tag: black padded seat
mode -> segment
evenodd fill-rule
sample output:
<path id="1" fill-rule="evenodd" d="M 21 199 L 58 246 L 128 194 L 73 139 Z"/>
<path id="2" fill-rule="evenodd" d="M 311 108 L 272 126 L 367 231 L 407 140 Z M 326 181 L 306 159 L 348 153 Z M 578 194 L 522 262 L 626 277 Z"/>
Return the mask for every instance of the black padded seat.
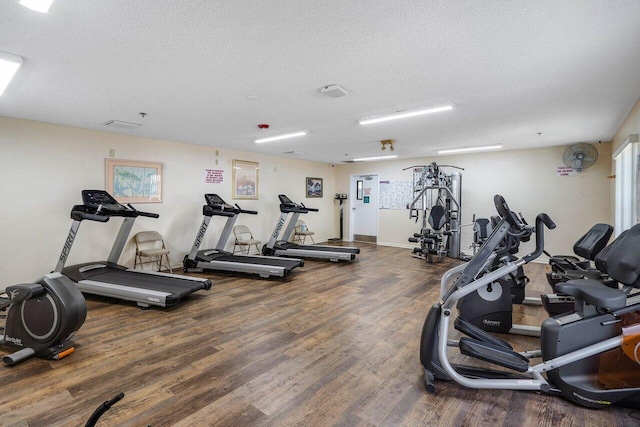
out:
<path id="1" fill-rule="evenodd" d="M 640 223 L 622 233 L 610 246 L 612 246 L 600 257 L 596 257 L 600 264 L 604 263 L 604 267 L 611 278 L 625 285 L 640 289 Z"/>
<path id="2" fill-rule="evenodd" d="M 431 209 L 428 221 L 432 228 L 432 229 L 437 231 L 441 229 L 448 221 L 448 216 L 446 210 L 443 206 L 439 205 L 434 205 Z"/>
<path id="3" fill-rule="evenodd" d="M 575 254 L 579 256 L 593 261 L 600 251 L 602 251 L 606 246 L 613 232 L 613 227 L 607 224 L 599 223 L 596 224 L 584 235 L 575 243 L 573 249 Z"/>
<path id="4" fill-rule="evenodd" d="M 597 307 L 606 308 L 612 310 L 625 307 L 626 303 L 626 294 L 622 291 L 605 286 L 599 281 L 588 279 L 578 279 L 556 284 L 556 288 L 558 292 L 575 297 Z"/>
<path id="5" fill-rule="evenodd" d="M 573 247 L 574 253 L 588 261 L 582 261 L 577 257 L 570 255 L 561 255 L 553 256 L 549 259 L 549 263 L 556 271 L 565 272 L 573 270 L 577 267 L 585 270 L 591 266 L 590 261 L 595 260 L 596 256 L 605 248 L 613 232 L 613 227 L 607 224 L 599 223 L 594 225 L 591 229 L 577 240 Z"/>

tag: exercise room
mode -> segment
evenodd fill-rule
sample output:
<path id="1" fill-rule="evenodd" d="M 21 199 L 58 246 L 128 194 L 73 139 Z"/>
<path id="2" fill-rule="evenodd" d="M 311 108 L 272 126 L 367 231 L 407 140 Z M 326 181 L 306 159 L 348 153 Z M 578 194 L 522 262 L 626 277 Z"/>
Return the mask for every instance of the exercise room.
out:
<path id="1" fill-rule="evenodd" d="M 0 6 L 0 278 L 0 426 L 634 426 L 640 424 L 640 80 L 640 1 L 499 1 L 212 1 L 6 0 Z"/>

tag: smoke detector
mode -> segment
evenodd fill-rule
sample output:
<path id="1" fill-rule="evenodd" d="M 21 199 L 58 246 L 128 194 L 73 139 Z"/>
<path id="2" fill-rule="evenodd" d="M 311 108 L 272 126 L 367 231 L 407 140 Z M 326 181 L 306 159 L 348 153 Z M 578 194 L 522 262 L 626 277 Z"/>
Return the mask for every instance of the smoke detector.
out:
<path id="1" fill-rule="evenodd" d="M 333 85 L 328 85 L 321 88 L 320 87 L 320 92 L 325 94 L 329 96 L 329 97 L 336 98 L 345 96 L 349 93 L 343 88 L 337 84 L 331 84 Z"/>

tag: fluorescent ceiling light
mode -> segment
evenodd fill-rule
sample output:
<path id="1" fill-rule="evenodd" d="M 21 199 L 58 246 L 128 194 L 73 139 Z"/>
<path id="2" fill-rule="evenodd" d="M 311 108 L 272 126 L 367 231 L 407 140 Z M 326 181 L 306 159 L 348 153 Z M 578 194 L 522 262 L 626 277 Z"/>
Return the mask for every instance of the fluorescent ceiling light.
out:
<path id="1" fill-rule="evenodd" d="M 102 124 L 106 126 L 125 129 L 135 129 L 142 126 L 141 124 L 135 123 L 127 122 L 116 120 L 110 120 Z"/>
<path id="2" fill-rule="evenodd" d="M 54 0 L 20 0 L 19 3 L 25 7 L 40 12 L 44 13 L 48 13 L 49 9 L 51 6 Z"/>
<path id="3" fill-rule="evenodd" d="M 4 51 L 0 51 L 0 97 L 12 79 L 19 67 L 23 63 L 23 58 L 17 55 Z"/>
<path id="4" fill-rule="evenodd" d="M 442 154 L 457 153 L 470 152 L 490 150 L 497 149 L 501 149 L 503 145 L 492 145 L 488 146 L 481 146 L 461 148 L 454 149 L 450 149 L 438 150 L 438 154 Z"/>
<path id="5" fill-rule="evenodd" d="M 308 131 L 299 131 L 297 132 L 289 133 L 271 137 L 260 138 L 255 140 L 255 143 L 261 143 L 274 141 L 292 138 L 306 135 Z"/>
<path id="6" fill-rule="evenodd" d="M 356 162 L 363 161 L 372 161 L 383 160 L 392 159 L 397 157 L 397 155 L 388 155 L 384 156 L 381 156 L 369 157 L 353 159 L 352 161 Z"/>
<path id="7" fill-rule="evenodd" d="M 427 107 L 423 107 L 415 109 L 405 110 L 381 115 L 364 117 L 359 119 L 359 123 L 363 125 L 393 120 L 424 115 L 444 111 L 453 110 L 453 104 L 443 104 Z"/>

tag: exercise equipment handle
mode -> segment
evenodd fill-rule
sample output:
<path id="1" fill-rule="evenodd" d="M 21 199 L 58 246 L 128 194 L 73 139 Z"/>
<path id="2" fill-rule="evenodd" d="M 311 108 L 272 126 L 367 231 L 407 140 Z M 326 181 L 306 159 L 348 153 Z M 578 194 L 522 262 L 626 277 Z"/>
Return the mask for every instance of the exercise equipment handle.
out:
<path id="1" fill-rule="evenodd" d="M 510 226 L 514 228 L 518 231 L 524 230 L 526 226 L 521 222 L 517 216 L 509 207 L 504 198 L 500 195 L 494 195 L 494 204 L 499 215 L 507 220 Z"/>
<path id="2" fill-rule="evenodd" d="M 240 207 L 236 202 L 235 207 L 237 208 L 238 212 L 238 213 L 242 213 L 256 215 L 258 214 L 258 211 L 252 210 L 245 210 L 241 208 Z"/>
<path id="3" fill-rule="evenodd" d="M 93 413 L 85 425 L 85 427 L 94 427 L 99 418 L 116 403 L 124 397 L 124 393 L 120 392 L 120 393 L 111 399 L 102 403 Z"/>
<path id="4" fill-rule="evenodd" d="M 306 207 L 302 202 L 301 204 L 299 204 L 303 207 L 302 208 L 307 210 L 308 211 L 313 212 L 317 212 L 320 210 L 317 208 L 312 208 Z"/>
<path id="5" fill-rule="evenodd" d="M 126 205 L 140 216 L 154 218 L 159 218 L 159 214 L 147 212 L 140 211 L 136 209 L 130 204 Z"/>
<path id="6" fill-rule="evenodd" d="M 99 222 L 109 222 L 110 217 L 103 215 L 97 214 L 93 214 L 74 209 L 71 213 L 71 217 L 73 220 L 80 221 L 87 220 Z"/>
<path id="7" fill-rule="evenodd" d="M 544 249 L 544 225 L 549 229 L 553 229 L 557 226 L 546 213 L 540 213 L 536 218 L 536 226 L 535 230 L 536 238 L 536 249 L 532 253 L 522 257 L 526 264 L 537 258 L 543 253 Z"/>

